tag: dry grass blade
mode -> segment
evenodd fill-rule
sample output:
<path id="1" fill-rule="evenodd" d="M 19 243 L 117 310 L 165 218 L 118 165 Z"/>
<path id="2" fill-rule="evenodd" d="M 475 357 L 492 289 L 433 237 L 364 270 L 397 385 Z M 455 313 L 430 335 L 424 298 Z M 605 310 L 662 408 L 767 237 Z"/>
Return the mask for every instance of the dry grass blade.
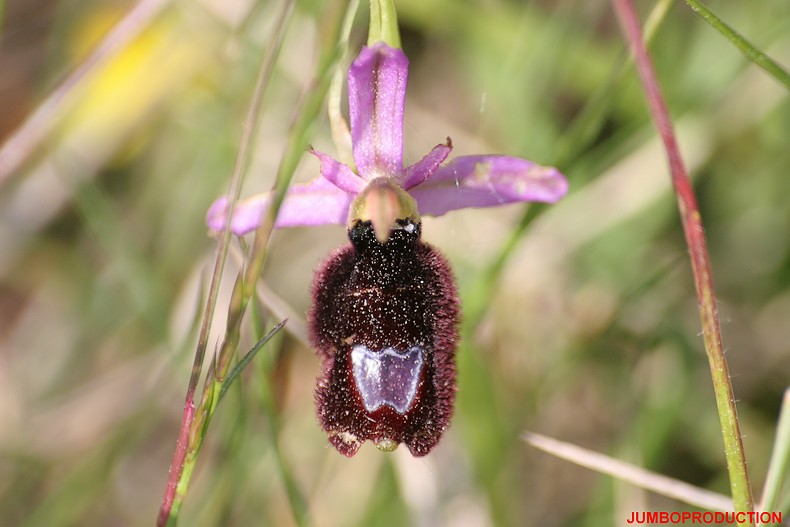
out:
<path id="1" fill-rule="evenodd" d="M 640 487 L 694 506 L 710 510 L 723 511 L 733 511 L 732 501 L 727 496 L 703 489 L 675 479 L 652 472 L 632 464 L 612 458 L 603 454 L 532 432 L 525 432 L 522 437 L 524 441 L 537 448 L 555 456 L 601 473 L 607 474 Z"/>

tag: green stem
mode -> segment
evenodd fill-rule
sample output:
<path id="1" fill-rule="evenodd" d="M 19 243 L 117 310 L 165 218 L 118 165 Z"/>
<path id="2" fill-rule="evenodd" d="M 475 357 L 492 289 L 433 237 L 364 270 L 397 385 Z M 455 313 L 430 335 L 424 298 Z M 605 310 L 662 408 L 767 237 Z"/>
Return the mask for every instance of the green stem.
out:
<path id="1" fill-rule="evenodd" d="M 697 0 L 685 0 L 688 5 L 702 18 L 738 48 L 752 62 L 770 74 L 778 81 L 790 90 L 790 74 L 775 61 L 766 54 L 757 48 Z"/>
<path id="2" fill-rule="evenodd" d="M 733 390 L 723 348 L 715 298 L 712 273 L 703 227 L 694 192 L 679 150 L 670 117 L 652 64 L 646 50 L 636 12 L 630 0 L 612 0 L 627 41 L 631 46 L 652 118 L 665 146 L 681 219 L 691 259 L 691 263 L 698 299 L 705 348 L 708 356 L 717 408 L 719 415 L 734 507 L 737 512 L 752 512 L 754 506 Z"/>
<path id="3" fill-rule="evenodd" d="M 371 46 L 377 42 L 384 42 L 389 46 L 395 48 L 400 48 L 401 44 L 396 12 L 393 0 L 370 0 L 370 23 L 368 39 L 368 46 Z"/>

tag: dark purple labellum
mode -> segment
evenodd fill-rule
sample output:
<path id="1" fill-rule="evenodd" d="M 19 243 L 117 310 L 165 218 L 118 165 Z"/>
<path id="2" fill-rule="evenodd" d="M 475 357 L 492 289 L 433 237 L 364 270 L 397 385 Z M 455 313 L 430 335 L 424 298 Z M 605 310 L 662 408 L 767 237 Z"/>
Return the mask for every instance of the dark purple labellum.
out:
<path id="1" fill-rule="evenodd" d="M 348 231 L 351 244 L 341 248 L 324 262 L 316 274 L 312 289 L 313 302 L 308 319 L 312 342 L 324 364 L 315 391 L 318 418 L 330 441 L 342 454 L 352 457 L 365 440 L 372 440 L 380 449 L 389 450 L 404 442 L 415 457 L 425 455 L 438 443 L 451 418 L 456 388 L 455 352 L 458 335 L 459 302 L 453 277 L 448 263 L 436 249 L 420 240 L 421 225 L 410 220 L 399 220 L 385 244 L 377 240 L 370 221 L 359 221 Z"/>

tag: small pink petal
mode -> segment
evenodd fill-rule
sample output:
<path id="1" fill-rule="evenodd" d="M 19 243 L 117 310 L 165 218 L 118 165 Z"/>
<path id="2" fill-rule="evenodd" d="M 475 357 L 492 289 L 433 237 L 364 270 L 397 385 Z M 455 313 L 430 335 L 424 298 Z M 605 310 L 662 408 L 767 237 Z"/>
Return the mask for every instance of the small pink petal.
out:
<path id="1" fill-rule="evenodd" d="M 343 224 L 347 221 L 348 209 L 354 195 L 345 192 L 323 178 L 319 177 L 309 183 L 290 187 L 282 204 L 275 224 L 276 228 L 302 226 L 314 226 L 328 224 Z M 241 236 L 256 229 L 260 224 L 263 213 L 270 206 L 273 193 L 269 192 L 252 196 L 236 203 L 230 230 L 235 234 Z M 226 197 L 221 197 L 213 203 L 207 214 L 206 223 L 212 231 L 220 231 L 226 226 L 228 201 Z"/>
<path id="2" fill-rule="evenodd" d="M 346 165 L 337 161 L 328 155 L 316 150 L 309 151 L 318 158 L 320 162 L 320 170 L 322 177 L 342 190 L 352 194 L 358 194 L 366 186 L 366 181 L 361 178 L 356 174 Z"/>
<path id="3" fill-rule="evenodd" d="M 350 119 L 354 160 L 359 174 L 366 180 L 385 175 L 399 176 L 403 169 L 402 161 L 403 151 L 403 122 L 405 95 L 408 76 L 408 60 L 401 49 L 392 48 L 381 42 L 371 47 L 364 47 L 350 67 L 348 81 Z"/>
<path id="4" fill-rule="evenodd" d="M 527 160 L 513 157 L 488 155 L 489 156 L 467 156 L 456 158 L 445 166 L 440 168 L 424 183 L 408 190 L 416 200 L 421 214 L 438 216 L 452 210 L 474 207 L 487 207 L 518 202 L 541 202 L 554 203 L 567 193 L 568 185 L 567 180 L 557 169 L 538 165 Z"/>
<path id="5" fill-rule="evenodd" d="M 452 150 L 452 143 L 449 137 L 446 144 L 440 144 L 436 146 L 418 162 L 412 165 L 405 170 L 404 178 L 402 184 L 404 189 L 408 190 L 413 187 L 421 184 L 431 177 Z"/>

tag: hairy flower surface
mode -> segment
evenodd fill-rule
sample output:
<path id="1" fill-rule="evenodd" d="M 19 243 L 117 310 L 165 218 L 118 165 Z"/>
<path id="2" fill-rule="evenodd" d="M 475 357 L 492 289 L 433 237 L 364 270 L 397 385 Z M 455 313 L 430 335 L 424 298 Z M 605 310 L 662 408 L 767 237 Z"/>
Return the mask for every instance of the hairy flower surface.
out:
<path id="1" fill-rule="evenodd" d="M 391 450 L 403 442 L 415 456 L 425 455 L 438 443 L 452 416 L 456 387 L 455 358 L 460 310 L 455 282 L 448 262 L 435 248 L 421 241 L 421 214 L 438 216 L 455 209 L 492 206 L 525 201 L 555 202 L 567 192 L 567 180 L 554 168 L 542 167 L 524 159 L 497 155 L 460 156 L 443 165 L 452 148 L 451 141 L 438 145 L 413 166 L 403 167 L 403 119 L 409 61 L 401 50 L 380 42 L 364 48 L 349 69 L 348 86 L 352 145 L 355 170 L 323 153 L 312 150 L 320 163 L 320 176 L 309 183 L 290 187 L 276 219 L 275 227 L 347 224 L 350 243 L 332 254 L 317 270 L 311 292 L 313 301 L 307 317 L 311 342 L 323 363 L 316 389 L 317 418 L 338 452 L 351 457 L 367 439 L 383 450 Z M 257 228 L 273 194 L 267 192 L 238 202 L 229 227 L 240 236 Z M 227 220 L 227 198 L 221 198 L 212 205 L 206 219 L 211 230 L 223 230 Z"/>
<path id="2" fill-rule="evenodd" d="M 458 338 L 457 322 L 460 310 L 455 284 L 449 264 L 437 250 L 420 240 L 420 225 L 407 218 L 398 221 L 386 243 L 379 243 L 370 221 L 359 221 L 350 231 L 351 244 L 341 248 L 320 267 L 312 288 L 313 303 L 308 316 L 311 341 L 323 361 L 323 371 L 316 388 L 316 401 L 318 418 L 330 441 L 343 454 L 351 457 L 365 440 L 372 440 L 381 450 L 391 450 L 403 442 L 415 456 L 425 455 L 436 445 L 451 419 L 456 387 L 455 351 Z"/>

